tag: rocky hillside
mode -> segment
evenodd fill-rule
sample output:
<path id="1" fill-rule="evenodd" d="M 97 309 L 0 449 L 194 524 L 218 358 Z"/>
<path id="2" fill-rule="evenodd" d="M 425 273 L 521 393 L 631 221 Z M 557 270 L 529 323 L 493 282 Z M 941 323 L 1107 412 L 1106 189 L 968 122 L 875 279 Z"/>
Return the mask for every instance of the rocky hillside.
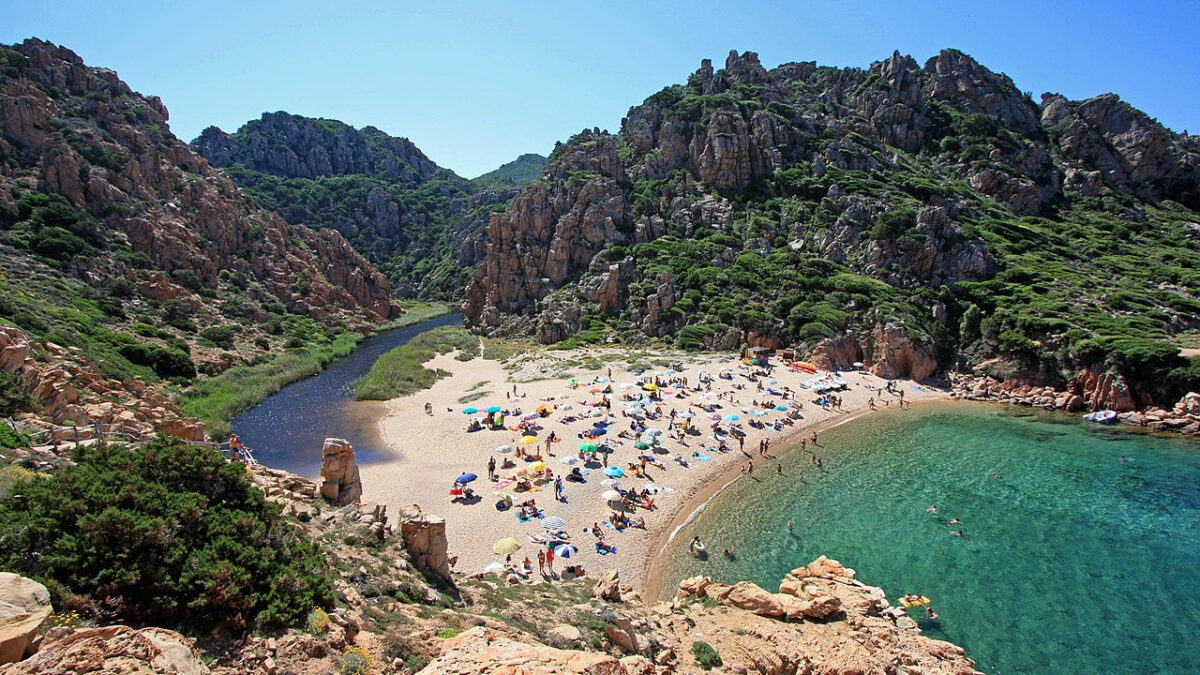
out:
<path id="1" fill-rule="evenodd" d="M 541 169 L 548 159 L 540 155 L 530 153 L 521 155 L 511 162 L 506 163 L 494 170 L 470 180 L 473 184 L 496 189 L 521 189 L 540 177 Z"/>
<path id="2" fill-rule="evenodd" d="M 396 315 L 388 281 L 337 232 L 293 226 L 242 196 L 232 181 L 171 134 L 162 101 L 133 92 L 112 70 L 87 66 L 70 50 L 36 39 L 0 49 L 0 234 L 0 322 L 14 326 L 2 338 L 7 362 L 0 374 L 0 415 L 23 409 L 41 409 L 58 422 L 115 421 L 126 394 L 147 402 L 144 422 L 162 422 L 179 412 L 164 397 L 148 397 L 143 389 L 168 380 L 185 385 L 199 374 L 210 374 L 336 333 L 375 324 Z"/>
<path id="3" fill-rule="evenodd" d="M 412 674 L 579 673 L 614 675 L 664 675 L 705 672 L 854 674 L 899 672 L 966 675 L 975 673 L 973 661 L 957 645 L 925 637 L 904 610 L 891 607 L 883 590 L 859 582 L 855 571 L 823 557 L 789 573 L 775 594 L 747 581 L 730 585 L 699 577 L 684 580 L 672 601 L 646 603 L 612 571 L 592 570 L 585 576 L 535 584 L 513 576 L 453 573 L 445 520 L 414 508 L 395 515 L 374 504 L 333 506 L 322 499 L 317 482 L 257 466 L 246 473 L 296 531 L 320 546 L 336 601 L 310 612 L 302 626 L 251 625 L 238 613 L 210 631 L 185 636 L 162 628 L 125 628 L 120 608 L 102 615 L 52 606 L 46 588 L 31 580 L 0 572 L 0 606 L 22 611 L 0 629 L 0 674 L 15 675 L 62 673 L 87 663 L 88 672 L 317 675 L 335 672 Z M 32 642 L 39 625 L 49 614 L 41 640 Z"/>
<path id="4" fill-rule="evenodd" d="M 508 185 L 487 183 L 476 185 L 437 165 L 406 138 L 395 138 L 371 126 L 359 130 L 335 120 L 307 118 L 282 112 L 266 113 L 231 134 L 210 126 L 190 146 L 216 166 L 223 167 L 239 186 L 260 205 L 279 214 L 291 224 L 337 230 L 386 274 L 400 295 L 445 299 L 460 297 L 470 268 L 479 262 L 475 246 L 463 245 L 482 231 L 490 213 L 516 194 L 525 183 Z"/>
<path id="5" fill-rule="evenodd" d="M 827 363 L 871 362 L 880 372 L 923 378 L 940 369 L 960 368 L 1062 389 L 1080 371 L 1113 373 L 1119 395 L 1094 395 L 1086 404 L 1172 402 L 1200 380 L 1200 366 L 1179 356 L 1173 338 L 1200 325 L 1200 140 L 1167 129 L 1110 93 L 1080 102 L 1049 93 L 1036 103 L 1004 74 L 994 73 L 959 51 L 945 50 L 922 64 L 899 54 L 861 70 L 792 62 L 767 71 L 754 53 L 731 53 L 721 71 L 706 60 L 685 84 L 668 87 L 631 109 L 616 134 L 590 129 L 557 146 L 539 179 L 490 222 L 481 244 L 487 251 L 467 290 L 463 319 L 478 333 L 533 333 L 543 342 L 662 339 L 686 347 L 731 347 L 744 340 L 765 345 L 796 343 Z"/>

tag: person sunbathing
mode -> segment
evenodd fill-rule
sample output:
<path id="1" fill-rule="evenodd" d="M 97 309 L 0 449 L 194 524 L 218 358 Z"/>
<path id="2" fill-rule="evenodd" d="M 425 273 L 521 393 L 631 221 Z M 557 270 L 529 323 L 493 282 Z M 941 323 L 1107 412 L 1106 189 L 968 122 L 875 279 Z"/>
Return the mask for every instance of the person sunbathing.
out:
<path id="1" fill-rule="evenodd" d="M 631 522 L 631 527 L 647 530 L 644 516 L 639 518 Z"/>

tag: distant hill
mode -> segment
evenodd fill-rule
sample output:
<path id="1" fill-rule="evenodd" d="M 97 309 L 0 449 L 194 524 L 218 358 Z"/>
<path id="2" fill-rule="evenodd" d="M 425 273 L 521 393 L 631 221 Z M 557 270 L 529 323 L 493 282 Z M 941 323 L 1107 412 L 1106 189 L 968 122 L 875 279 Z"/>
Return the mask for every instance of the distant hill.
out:
<path id="1" fill-rule="evenodd" d="M 210 126 L 190 146 L 227 172 L 258 204 L 281 215 L 289 223 L 337 230 L 386 275 L 399 295 L 441 299 L 459 299 L 470 270 L 480 257 L 469 242 L 483 229 L 492 210 L 500 210 L 521 186 L 478 186 L 435 164 L 406 138 L 393 137 L 371 126 L 358 129 L 335 120 L 309 118 L 284 112 L 265 113 L 232 134 Z"/>
<path id="2" fill-rule="evenodd" d="M 497 189 L 523 188 L 540 176 L 542 166 L 546 163 L 547 157 L 531 153 L 521 155 L 515 160 L 505 164 L 494 170 L 472 179 L 471 182 L 477 185 Z"/>

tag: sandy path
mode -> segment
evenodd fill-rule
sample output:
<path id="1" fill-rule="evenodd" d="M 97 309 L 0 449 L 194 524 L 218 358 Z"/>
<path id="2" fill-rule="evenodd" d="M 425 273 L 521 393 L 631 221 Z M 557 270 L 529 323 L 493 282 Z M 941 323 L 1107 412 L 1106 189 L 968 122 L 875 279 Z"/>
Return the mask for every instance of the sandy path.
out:
<path id="1" fill-rule="evenodd" d="M 491 553 L 492 543 L 502 537 L 515 536 L 524 546 L 513 560 L 536 557 L 536 548 L 526 535 L 542 533 L 539 521 L 520 523 L 514 511 L 496 511 L 493 486 L 486 477 L 488 457 L 496 457 L 501 476 L 513 473 L 499 468 L 500 460 L 514 455 L 494 453 L 496 446 L 513 445 L 519 434 L 511 431 L 465 431 L 472 416 L 461 413 L 463 407 L 496 405 L 529 413 L 540 405 L 572 405 L 540 420 L 539 438 L 554 432 L 564 441 L 554 444 L 546 466 L 563 477 L 571 468 L 558 460 L 577 453 L 578 433 L 592 428 L 594 417 L 566 423 L 563 417 L 595 410 L 582 404 L 600 399 L 589 390 L 606 386 L 586 384 L 612 370 L 613 425 L 604 440 L 616 445 L 608 463 L 624 467 L 642 454 L 630 440 L 617 437 L 633 420 L 622 415 L 621 395 L 642 390 L 618 386 L 637 382 L 624 361 L 610 361 L 593 371 L 577 365 L 585 352 L 553 352 L 529 358 L 511 373 L 499 362 L 479 359 L 464 363 L 444 354 L 426 365 L 453 373 L 428 390 L 388 402 L 380 425 L 382 438 L 398 453 L 395 460 L 361 466 L 365 500 L 387 504 L 390 511 L 415 503 L 446 518 L 450 550 L 459 555 L 457 570 L 469 573 L 501 558 Z M 732 395 L 734 402 L 689 391 L 683 400 L 673 397 L 679 387 L 663 387 L 672 394 L 661 401 L 663 412 L 692 410 L 703 435 L 686 437 L 687 446 L 661 436 L 667 452 L 692 460 L 686 468 L 663 454 L 656 455 L 666 468 L 649 467 L 649 478 L 668 491 L 655 496 L 655 511 L 639 510 L 633 517 L 645 517 L 648 530 L 629 528 L 621 533 L 601 525 L 607 542 L 617 546 L 618 553 L 602 556 L 594 551 L 594 538 L 581 531 L 595 522 L 603 522 L 613 510 L 602 498 L 601 466 L 595 463 L 586 483 L 565 482 L 565 502 L 555 502 L 551 483 L 529 493 L 508 491 L 519 501 L 534 497 L 547 516 L 561 516 L 581 552 L 569 562 L 583 564 L 590 573 L 615 566 L 623 582 L 642 587 L 647 561 L 682 514 L 753 459 L 757 471 L 775 470 L 771 458 L 757 456 L 758 440 L 769 437 L 773 455 L 798 434 L 867 410 L 869 397 L 897 406 L 896 397 L 873 390 L 886 382 L 867 373 L 843 373 L 850 389 L 835 394 L 843 398 L 842 411 L 826 410 L 811 402 L 818 395 L 801 387 L 801 383 L 817 376 L 776 366 L 771 378 L 799 393 L 802 417 L 779 434 L 768 427 L 759 431 L 746 423 L 753 418 L 743 411 L 754 399 L 787 403 L 782 397 L 758 391 L 734 356 L 663 354 L 652 358 L 684 363 L 679 375 L 695 388 L 701 368 L 715 376 L 723 366 L 732 370 L 734 380 L 712 379 L 712 395 Z M 687 404 L 705 401 L 720 403 L 719 414 L 738 414 L 737 424 L 746 432 L 745 453 L 739 451 L 736 439 L 729 439 L 730 453 L 716 453 L 706 412 Z M 452 503 L 449 490 L 454 478 L 466 471 L 481 477 L 471 485 L 483 499 L 473 504 Z M 946 398 L 942 392 L 900 381 L 907 402 Z M 549 373 L 571 372 L 583 386 L 571 390 L 568 377 L 526 381 Z M 755 408 L 766 413 L 757 419 L 769 424 L 789 413 Z M 470 403 L 458 403 L 471 389 L 492 393 Z M 647 427 L 667 431 L 668 416 L 646 421 Z M 641 487 L 647 479 L 628 477 L 619 480 L 623 488 Z M 506 400 L 515 383 L 521 398 Z M 708 462 L 693 459 L 696 450 L 710 457 Z M 647 373 L 666 378 L 661 367 Z M 432 404 L 434 415 L 425 414 L 424 403 Z M 555 560 L 556 571 L 568 563 Z"/>

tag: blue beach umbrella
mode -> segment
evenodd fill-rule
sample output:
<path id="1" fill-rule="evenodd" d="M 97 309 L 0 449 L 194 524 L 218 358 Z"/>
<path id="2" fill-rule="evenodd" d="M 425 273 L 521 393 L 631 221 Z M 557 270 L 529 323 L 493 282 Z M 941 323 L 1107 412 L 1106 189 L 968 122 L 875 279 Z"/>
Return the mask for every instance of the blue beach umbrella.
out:
<path id="1" fill-rule="evenodd" d="M 559 530 L 564 528 L 567 526 L 567 522 L 562 518 L 555 516 L 551 516 L 544 519 L 541 524 L 543 528 L 549 530 Z"/>
<path id="2" fill-rule="evenodd" d="M 625 474 L 623 470 L 619 467 L 615 466 L 610 466 L 605 468 L 603 472 L 606 476 L 615 478 L 618 477 L 623 477 Z"/>
<path id="3" fill-rule="evenodd" d="M 566 559 L 572 557 L 578 553 L 578 549 L 576 546 L 569 544 L 564 544 L 554 548 L 554 553 L 557 557 Z"/>
<path id="4" fill-rule="evenodd" d="M 723 417 L 723 419 L 730 421 L 736 421 L 740 419 L 739 415 L 733 414 L 728 414 Z"/>
<path id="5" fill-rule="evenodd" d="M 472 407 L 467 407 L 469 408 L 465 408 L 461 411 L 465 414 L 474 414 L 478 412 L 478 408 Z"/>
<path id="6" fill-rule="evenodd" d="M 496 413 L 501 411 L 501 408 L 498 406 L 491 406 L 485 409 L 485 411 L 489 413 Z"/>
<path id="7" fill-rule="evenodd" d="M 779 405 L 775 407 L 775 410 L 780 411 L 787 411 L 788 407 L 784 405 Z"/>
<path id="8" fill-rule="evenodd" d="M 477 475 L 473 473 L 464 473 L 454 480 L 459 484 L 464 484 L 469 483 L 477 479 Z"/>

